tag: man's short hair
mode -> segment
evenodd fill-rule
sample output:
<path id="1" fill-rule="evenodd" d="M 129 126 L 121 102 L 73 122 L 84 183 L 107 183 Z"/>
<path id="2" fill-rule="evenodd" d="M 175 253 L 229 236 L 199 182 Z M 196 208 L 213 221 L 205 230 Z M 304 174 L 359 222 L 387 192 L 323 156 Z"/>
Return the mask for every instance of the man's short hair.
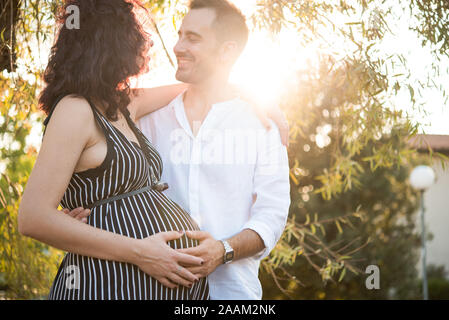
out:
<path id="1" fill-rule="evenodd" d="M 241 51 L 244 49 L 248 40 L 248 36 L 249 32 L 246 23 L 246 18 L 238 8 L 227 0 L 191 0 L 189 6 L 189 10 L 207 8 L 215 10 L 216 16 L 213 27 L 214 27 L 217 37 L 220 42 L 229 41 L 236 41 Z"/>

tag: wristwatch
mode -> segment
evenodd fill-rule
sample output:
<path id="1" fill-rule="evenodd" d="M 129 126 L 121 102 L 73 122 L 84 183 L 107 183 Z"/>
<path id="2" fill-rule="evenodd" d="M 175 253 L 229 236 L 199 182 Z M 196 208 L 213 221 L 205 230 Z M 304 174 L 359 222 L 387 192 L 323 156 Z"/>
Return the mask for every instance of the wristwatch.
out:
<path id="1" fill-rule="evenodd" d="M 231 263 L 234 258 L 234 250 L 226 240 L 220 240 L 222 243 L 224 247 L 225 251 L 223 258 L 224 265 L 225 264 Z"/>

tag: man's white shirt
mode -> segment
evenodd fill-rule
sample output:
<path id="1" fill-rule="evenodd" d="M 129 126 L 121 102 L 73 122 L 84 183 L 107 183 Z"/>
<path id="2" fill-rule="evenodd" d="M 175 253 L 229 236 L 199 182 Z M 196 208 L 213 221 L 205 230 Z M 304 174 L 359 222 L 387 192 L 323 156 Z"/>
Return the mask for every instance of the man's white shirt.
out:
<path id="1" fill-rule="evenodd" d="M 194 137 L 185 112 L 183 100 L 184 94 L 181 94 L 165 107 L 140 119 L 137 124 L 141 130 L 149 139 L 161 155 L 163 162 L 162 181 L 169 183 L 169 188 L 164 193 L 187 211 L 203 231 L 208 231 L 216 240 L 227 239 L 246 229 L 251 229 L 257 232 L 264 242 L 266 248 L 255 256 L 239 260 L 220 266 L 208 276 L 211 300 L 246 299 L 262 299 L 262 290 L 258 275 L 260 260 L 267 256 L 274 247 L 284 230 L 290 203 L 290 192 L 287 150 L 281 143 L 278 128 L 272 123 L 270 131 L 266 129 L 247 104 L 239 99 L 214 104 Z"/>

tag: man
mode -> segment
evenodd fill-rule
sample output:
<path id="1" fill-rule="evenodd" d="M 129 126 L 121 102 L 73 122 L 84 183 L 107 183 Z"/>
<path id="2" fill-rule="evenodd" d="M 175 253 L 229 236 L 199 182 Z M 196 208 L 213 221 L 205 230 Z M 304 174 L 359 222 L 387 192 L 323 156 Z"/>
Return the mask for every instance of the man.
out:
<path id="1" fill-rule="evenodd" d="M 200 267 L 189 267 L 190 271 L 200 277 L 208 276 L 211 299 L 262 299 L 262 290 L 258 275 L 260 260 L 267 256 L 279 239 L 285 226 L 290 200 L 289 174 L 287 152 L 280 140 L 278 129 L 273 124 L 269 132 L 243 101 L 233 96 L 233 91 L 227 81 L 233 65 L 246 45 L 248 32 L 244 17 L 237 8 L 225 0 L 192 0 L 179 31 L 179 39 L 174 49 L 178 63 L 176 79 L 189 84 L 188 89 L 165 107 L 140 119 L 139 126 L 161 154 L 164 165 L 162 180 L 171 186 L 165 193 L 190 213 L 203 231 L 186 233 L 188 237 L 200 240 L 200 246 L 182 251 L 202 258 L 206 262 Z"/>

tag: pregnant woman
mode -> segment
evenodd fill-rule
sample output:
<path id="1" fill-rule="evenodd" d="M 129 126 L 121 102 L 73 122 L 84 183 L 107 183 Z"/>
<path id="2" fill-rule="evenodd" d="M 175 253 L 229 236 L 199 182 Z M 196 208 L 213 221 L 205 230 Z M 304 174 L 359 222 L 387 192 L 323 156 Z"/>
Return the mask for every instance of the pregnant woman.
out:
<path id="1" fill-rule="evenodd" d="M 146 89 L 137 97 L 133 97 L 129 88 L 129 79 L 145 70 L 150 42 L 135 16 L 136 5 L 133 1 L 117 0 L 80 0 L 67 2 L 59 21 L 61 25 L 44 77 L 46 84 L 40 98 L 40 105 L 47 114 L 46 129 L 40 152 L 28 181 L 19 210 L 19 232 L 67 252 L 61 264 L 50 291 L 49 299 L 209 299 L 207 278 L 197 279 L 186 267 L 202 264 L 203 260 L 174 250 L 196 246 L 197 242 L 184 236 L 184 230 L 199 230 L 188 213 L 161 192 L 166 186 L 159 180 L 163 167 L 160 156 L 133 122 L 142 115 L 165 105 L 184 88 L 177 86 Z M 80 207 L 91 208 L 86 224 L 58 211 L 59 204 L 68 211 Z M 65 24 L 69 16 L 66 12 L 67 5 L 76 5 L 79 9 L 80 29 L 68 29 Z"/>

